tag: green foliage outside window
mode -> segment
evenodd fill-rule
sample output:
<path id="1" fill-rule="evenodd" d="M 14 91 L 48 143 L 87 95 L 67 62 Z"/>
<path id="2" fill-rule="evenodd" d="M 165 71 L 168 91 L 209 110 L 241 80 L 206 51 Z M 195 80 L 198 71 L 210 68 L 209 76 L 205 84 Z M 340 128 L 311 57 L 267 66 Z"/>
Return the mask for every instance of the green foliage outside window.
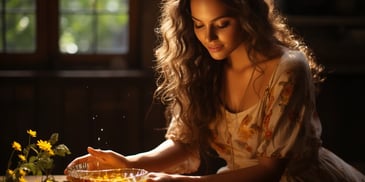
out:
<path id="1" fill-rule="evenodd" d="M 61 53 L 72 54 L 124 54 L 128 52 L 129 32 L 128 24 L 129 24 L 129 0 L 58 0 L 59 9 L 59 28 L 59 36 L 58 45 Z M 36 36 L 46 36 L 44 35 L 36 35 L 36 21 L 36 0 L 0 0 L 0 53 L 35 52 L 37 44 L 36 41 Z M 51 0 L 56 4 L 57 0 Z"/>
<path id="2" fill-rule="evenodd" d="M 10 52 L 8 53 L 17 52 L 34 52 L 36 47 L 35 36 L 36 27 L 35 26 L 36 22 L 35 13 L 35 0 L 6 0 L 4 1 L 0 1 L 0 34 L 1 41 L 0 48 L 0 52 Z"/>
<path id="3" fill-rule="evenodd" d="M 77 1 L 71 0 L 60 0 L 61 15 L 60 36 L 59 45 L 62 53 L 126 53 L 128 50 L 128 20 L 129 22 L 128 13 L 128 0 L 81 0 Z"/>

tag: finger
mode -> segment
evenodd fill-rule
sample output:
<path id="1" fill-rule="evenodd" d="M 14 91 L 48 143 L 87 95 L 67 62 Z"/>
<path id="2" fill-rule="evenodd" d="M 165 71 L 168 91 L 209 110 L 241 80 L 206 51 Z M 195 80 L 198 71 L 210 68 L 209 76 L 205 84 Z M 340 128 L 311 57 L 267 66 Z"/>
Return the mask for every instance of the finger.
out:
<path id="1" fill-rule="evenodd" d="M 99 156 L 105 153 L 104 151 L 103 153 L 103 151 L 99 149 L 95 149 L 91 147 L 88 147 L 87 150 L 89 154 L 95 156 Z"/>
<path id="2" fill-rule="evenodd" d="M 158 177 L 157 173 L 149 172 L 151 173 L 148 173 L 147 177 L 146 182 L 154 182 L 159 180 L 159 175 Z"/>
<path id="3" fill-rule="evenodd" d="M 68 175 L 68 169 L 66 167 L 64 170 L 64 174 L 67 175 Z"/>
<path id="4" fill-rule="evenodd" d="M 88 147 L 88 151 L 90 155 L 93 159 L 98 161 L 102 163 L 108 163 L 108 160 L 111 158 L 114 153 L 113 153 L 108 150 L 95 149 L 91 147 Z"/>
<path id="5" fill-rule="evenodd" d="M 101 159 L 92 155 L 91 154 L 87 161 L 87 169 L 90 170 L 94 170 L 101 169 L 101 164 L 104 162 L 100 160 Z"/>

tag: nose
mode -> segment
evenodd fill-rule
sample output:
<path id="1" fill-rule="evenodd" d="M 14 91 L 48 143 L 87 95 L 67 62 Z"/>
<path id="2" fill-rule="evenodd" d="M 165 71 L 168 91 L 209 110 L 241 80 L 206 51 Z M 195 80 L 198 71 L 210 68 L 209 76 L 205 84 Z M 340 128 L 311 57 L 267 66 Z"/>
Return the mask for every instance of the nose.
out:
<path id="1" fill-rule="evenodd" d="M 217 39 L 217 35 L 216 30 L 214 27 L 210 26 L 210 27 L 206 29 L 205 36 L 206 41 L 207 41 L 209 42 Z"/>

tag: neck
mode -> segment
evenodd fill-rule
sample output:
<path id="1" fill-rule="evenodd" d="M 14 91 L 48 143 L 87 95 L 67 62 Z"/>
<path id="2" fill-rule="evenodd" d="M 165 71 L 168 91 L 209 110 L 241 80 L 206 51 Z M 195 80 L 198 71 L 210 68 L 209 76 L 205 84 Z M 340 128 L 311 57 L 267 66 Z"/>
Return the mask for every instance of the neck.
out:
<path id="1" fill-rule="evenodd" d="M 242 43 L 240 46 L 235 49 L 227 59 L 227 63 L 226 68 L 229 70 L 236 72 L 241 72 L 247 70 L 250 66 L 251 68 L 252 64 L 248 55 L 248 53 L 245 45 Z"/>
<path id="2" fill-rule="evenodd" d="M 230 66 L 226 66 L 223 81 L 223 86 L 224 86 L 221 97 L 224 105 L 226 109 L 233 113 L 237 113 L 247 108 L 251 104 L 246 104 L 246 101 L 248 92 L 252 92 L 253 86 L 252 80 L 254 79 L 256 69 L 254 65 L 250 64 L 245 66 L 238 70 L 237 68 L 230 68 Z"/>

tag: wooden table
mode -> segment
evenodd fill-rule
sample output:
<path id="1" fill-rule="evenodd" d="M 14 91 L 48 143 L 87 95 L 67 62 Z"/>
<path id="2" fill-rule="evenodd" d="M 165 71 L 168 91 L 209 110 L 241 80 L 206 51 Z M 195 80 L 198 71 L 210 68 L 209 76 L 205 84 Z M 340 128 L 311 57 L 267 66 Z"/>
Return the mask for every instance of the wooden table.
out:
<path id="1" fill-rule="evenodd" d="M 42 176 L 26 176 L 25 178 L 27 182 L 41 182 Z M 53 175 L 53 176 L 57 182 L 64 182 L 68 181 L 65 175 Z"/>

